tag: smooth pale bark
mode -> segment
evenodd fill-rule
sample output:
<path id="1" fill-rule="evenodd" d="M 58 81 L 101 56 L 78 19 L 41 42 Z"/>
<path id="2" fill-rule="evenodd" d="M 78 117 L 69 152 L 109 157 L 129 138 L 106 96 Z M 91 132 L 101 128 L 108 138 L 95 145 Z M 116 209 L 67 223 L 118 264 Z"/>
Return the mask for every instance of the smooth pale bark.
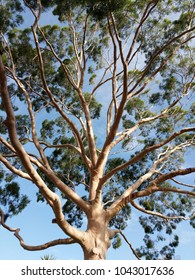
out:
<path id="1" fill-rule="evenodd" d="M 91 210 L 88 216 L 88 225 L 87 230 L 85 234 L 85 239 L 82 245 L 83 250 L 84 254 L 84 259 L 91 260 L 101 260 L 106 259 L 106 255 L 107 251 L 110 246 L 110 233 L 108 228 L 107 215 L 106 211 L 100 206 L 96 205 L 92 207 L 91 206 Z"/>

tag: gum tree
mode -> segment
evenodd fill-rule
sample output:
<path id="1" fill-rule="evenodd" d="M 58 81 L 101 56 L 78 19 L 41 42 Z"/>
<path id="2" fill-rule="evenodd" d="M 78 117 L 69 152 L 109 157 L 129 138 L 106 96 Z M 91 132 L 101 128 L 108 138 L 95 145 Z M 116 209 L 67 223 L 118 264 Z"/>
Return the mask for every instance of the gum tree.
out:
<path id="1" fill-rule="evenodd" d="M 41 250 L 61 244 L 68 245 L 75 243 L 80 245 L 86 259 L 105 259 L 107 251 L 111 244 L 116 248 L 120 246 L 122 236 L 126 240 L 136 257 L 149 259 L 172 258 L 180 238 L 175 234 L 170 243 L 166 243 L 166 234 L 173 234 L 179 221 L 188 220 L 194 228 L 194 186 L 189 182 L 185 184 L 186 175 L 190 179 L 195 171 L 195 166 L 185 164 L 186 154 L 194 145 L 194 118 L 195 105 L 193 98 L 195 81 L 194 64 L 195 59 L 194 44 L 195 30 L 194 15 L 195 1 L 154 0 L 136 1 L 131 0 L 117 1 L 39 1 L 1 1 L 1 35 L 0 78 L 1 93 L 0 138 L 0 181 L 1 225 L 14 233 L 23 248 L 29 250 Z M 20 193 L 20 182 L 19 178 L 37 187 L 37 201 L 45 202 L 53 210 L 54 218 L 52 222 L 58 225 L 65 234 L 65 239 L 57 239 L 38 246 L 31 246 L 26 244 L 19 233 L 19 229 L 9 228 L 5 218 L 19 213 L 27 206 L 29 199 Z M 135 251 L 122 232 L 126 228 L 131 217 L 131 211 L 138 211 L 140 215 L 139 221 L 144 230 L 143 243 Z M 58 17 L 57 24 L 45 26 L 39 22 L 48 10 Z M 19 28 L 27 8 L 35 18 L 26 28 Z M 155 250 L 156 241 L 163 244 L 161 250 Z"/>

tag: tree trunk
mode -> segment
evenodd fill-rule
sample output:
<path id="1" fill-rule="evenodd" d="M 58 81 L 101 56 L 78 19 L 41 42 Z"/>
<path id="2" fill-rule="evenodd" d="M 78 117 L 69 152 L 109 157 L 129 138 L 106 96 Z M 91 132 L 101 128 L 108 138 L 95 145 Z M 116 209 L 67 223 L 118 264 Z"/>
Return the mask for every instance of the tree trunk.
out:
<path id="1" fill-rule="evenodd" d="M 107 225 L 106 212 L 101 208 L 103 207 L 96 207 L 91 209 L 91 211 L 88 217 L 88 227 L 82 244 L 81 244 L 84 254 L 84 259 L 87 260 L 102 260 L 106 259 L 106 255 L 107 251 L 110 246 L 109 231 Z"/>

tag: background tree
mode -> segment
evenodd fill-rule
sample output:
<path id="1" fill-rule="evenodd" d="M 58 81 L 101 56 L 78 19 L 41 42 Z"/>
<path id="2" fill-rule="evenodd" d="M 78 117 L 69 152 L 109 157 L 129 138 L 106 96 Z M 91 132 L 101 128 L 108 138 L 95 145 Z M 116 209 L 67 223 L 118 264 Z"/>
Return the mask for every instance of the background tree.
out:
<path id="1" fill-rule="evenodd" d="M 56 258 L 54 256 L 50 255 L 43 255 L 45 256 L 41 257 L 41 260 L 56 260 Z"/>
<path id="2" fill-rule="evenodd" d="M 159 258 L 172 259 L 180 238 L 175 234 L 171 242 L 166 243 L 165 235 L 173 234 L 179 221 L 188 220 L 194 228 L 194 185 L 185 184 L 182 178 L 195 172 L 195 166 L 185 167 L 186 153 L 194 146 L 194 115 L 195 105 L 193 101 L 194 85 L 194 36 L 194 1 L 155 0 L 93 1 L 36 1 L 32 0 L 14 1 L 1 1 L 1 44 L 0 69 L 1 103 L 0 130 L 0 181 L 1 225 L 14 233 L 23 248 L 29 250 L 41 250 L 61 244 L 67 245 L 77 243 L 81 246 L 85 259 L 105 259 L 107 250 L 112 243 L 115 249 L 121 245 L 120 236 L 124 237 L 137 258 L 155 259 Z M 36 246 L 28 246 L 19 234 L 19 229 L 12 229 L 5 223 L 6 217 L 20 213 L 29 202 L 29 198 L 20 194 L 19 177 L 37 186 L 37 201 L 45 202 L 53 210 L 54 218 L 52 222 L 58 225 L 67 237 Z M 144 230 L 143 243 L 135 251 L 122 232 L 131 217 L 131 209 L 140 211 L 139 221 Z M 43 26 L 39 23 L 43 13 L 49 9 L 58 16 L 59 24 Z M 30 10 L 34 17 L 34 22 L 27 28 L 19 28 L 26 9 Z M 162 249 L 156 251 L 155 242 L 162 243 Z"/>

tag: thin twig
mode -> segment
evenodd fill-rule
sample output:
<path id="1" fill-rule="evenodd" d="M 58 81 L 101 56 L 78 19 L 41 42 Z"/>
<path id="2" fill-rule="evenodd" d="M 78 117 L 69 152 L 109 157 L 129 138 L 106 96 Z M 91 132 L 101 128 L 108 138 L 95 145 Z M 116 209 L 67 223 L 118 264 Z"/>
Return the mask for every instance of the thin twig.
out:
<path id="1" fill-rule="evenodd" d="M 129 246 L 135 256 L 138 260 L 141 260 L 141 258 L 140 258 L 135 250 L 132 245 L 128 240 L 124 234 L 123 235 L 122 231 L 119 231 L 119 232 Z"/>

